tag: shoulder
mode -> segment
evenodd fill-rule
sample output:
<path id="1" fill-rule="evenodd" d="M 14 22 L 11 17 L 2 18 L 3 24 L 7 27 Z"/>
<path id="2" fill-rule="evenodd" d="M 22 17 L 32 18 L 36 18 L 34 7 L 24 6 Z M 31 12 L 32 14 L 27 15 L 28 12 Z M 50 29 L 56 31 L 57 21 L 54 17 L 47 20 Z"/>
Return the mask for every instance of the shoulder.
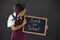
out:
<path id="1" fill-rule="evenodd" d="M 7 27 L 11 27 L 13 24 L 14 26 L 15 20 L 11 20 L 14 19 L 12 15 L 9 15 L 7 22 Z"/>
<path id="2" fill-rule="evenodd" d="M 9 15 L 8 19 L 13 19 L 13 16 L 12 15 L 16 16 L 16 12 L 15 12 L 11 15 Z"/>
<path id="3" fill-rule="evenodd" d="M 13 16 L 11 15 L 9 15 L 8 20 L 14 19 L 13 18 Z"/>

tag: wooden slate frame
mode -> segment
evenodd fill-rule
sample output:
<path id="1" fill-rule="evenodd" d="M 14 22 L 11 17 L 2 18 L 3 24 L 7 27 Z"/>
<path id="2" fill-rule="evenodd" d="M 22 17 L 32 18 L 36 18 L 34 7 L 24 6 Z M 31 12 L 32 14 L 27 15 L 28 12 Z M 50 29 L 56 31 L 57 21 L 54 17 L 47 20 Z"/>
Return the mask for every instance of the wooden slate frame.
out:
<path id="1" fill-rule="evenodd" d="M 32 34 L 39 35 L 46 36 L 46 30 L 44 30 L 44 33 L 40 33 L 34 32 L 25 31 L 23 26 L 22 32 Z M 25 15 L 25 17 L 36 18 L 44 20 L 46 20 L 45 25 L 47 24 L 47 18 L 40 17 L 32 16 Z"/>

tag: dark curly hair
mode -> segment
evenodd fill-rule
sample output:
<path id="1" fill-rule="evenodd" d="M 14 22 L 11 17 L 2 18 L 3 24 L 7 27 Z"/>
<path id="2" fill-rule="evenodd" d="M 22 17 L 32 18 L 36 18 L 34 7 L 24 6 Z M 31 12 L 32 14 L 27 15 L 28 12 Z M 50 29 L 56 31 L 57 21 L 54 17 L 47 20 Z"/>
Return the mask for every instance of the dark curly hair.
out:
<path id="1" fill-rule="evenodd" d="M 20 12 L 24 10 L 25 8 L 25 4 L 20 2 L 18 2 L 18 3 L 14 5 L 14 10 L 18 15 L 18 12 Z"/>
<path id="2" fill-rule="evenodd" d="M 25 4 L 20 2 L 18 2 L 18 3 L 14 5 L 14 8 L 13 6 L 15 13 L 16 11 L 16 15 L 17 17 L 18 13 L 24 10 L 25 10 Z M 22 23 L 23 22 L 19 23 L 16 18 L 15 20 L 15 26 L 16 26 Z M 23 19 L 24 21 L 24 17 L 23 15 Z"/>

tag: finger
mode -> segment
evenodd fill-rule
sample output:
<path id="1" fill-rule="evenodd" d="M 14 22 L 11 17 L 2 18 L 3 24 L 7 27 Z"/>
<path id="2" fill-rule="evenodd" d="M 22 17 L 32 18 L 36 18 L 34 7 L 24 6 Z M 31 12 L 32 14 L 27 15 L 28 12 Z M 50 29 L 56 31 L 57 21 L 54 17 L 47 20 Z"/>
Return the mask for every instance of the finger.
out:
<path id="1" fill-rule="evenodd" d="M 48 29 L 48 25 L 46 25 L 45 28 L 46 31 Z"/>

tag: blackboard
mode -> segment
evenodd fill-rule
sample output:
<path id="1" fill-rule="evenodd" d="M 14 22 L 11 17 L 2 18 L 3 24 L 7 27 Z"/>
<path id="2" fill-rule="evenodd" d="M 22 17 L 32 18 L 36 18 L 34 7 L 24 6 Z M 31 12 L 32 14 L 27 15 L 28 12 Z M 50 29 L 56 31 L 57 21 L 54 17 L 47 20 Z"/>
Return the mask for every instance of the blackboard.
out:
<path id="1" fill-rule="evenodd" d="M 42 36 L 46 35 L 45 25 L 47 24 L 47 18 L 38 17 L 34 16 L 31 16 L 25 15 L 27 22 L 25 26 L 24 26 L 22 31 L 26 33 L 39 35 L 44 35 Z"/>

